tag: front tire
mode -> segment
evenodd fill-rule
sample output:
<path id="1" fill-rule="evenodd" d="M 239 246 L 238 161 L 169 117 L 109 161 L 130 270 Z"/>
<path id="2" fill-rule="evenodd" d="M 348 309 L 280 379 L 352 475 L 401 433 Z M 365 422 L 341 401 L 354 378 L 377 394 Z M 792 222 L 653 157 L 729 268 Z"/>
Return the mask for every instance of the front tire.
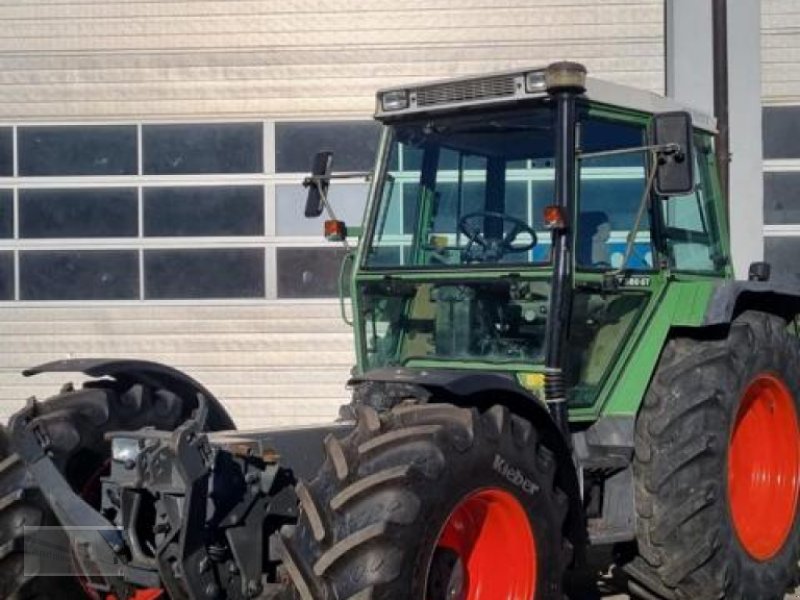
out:
<path id="1" fill-rule="evenodd" d="M 800 482 L 800 431 L 798 427 L 800 384 L 798 340 L 786 332 L 786 322 L 772 315 L 752 311 L 744 313 L 733 322 L 727 339 L 707 341 L 676 339 L 668 342 L 637 422 L 635 459 L 638 559 L 632 566 L 635 588 L 659 597 L 687 599 L 771 600 L 781 598 L 796 580 L 800 547 L 800 528 L 797 505 Z"/>
<path id="2" fill-rule="evenodd" d="M 299 523 L 290 538 L 284 541 L 283 560 L 301 600 L 436 600 L 467 598 L 482 600 L 524 600 L 561 598 L 562 576 L 569 556 L 563 532 L 568 507 L 567 496 L 553 485 L 557 463 L 530 423 L 497 406 L 484 413 L 443 404 L 403 404 L 380 414 L 368 405 L 357 408 L 357 428 L 343 440 L 326 439 L 328 457 L 315 480 L 297 486 L 302 509 Z"/>

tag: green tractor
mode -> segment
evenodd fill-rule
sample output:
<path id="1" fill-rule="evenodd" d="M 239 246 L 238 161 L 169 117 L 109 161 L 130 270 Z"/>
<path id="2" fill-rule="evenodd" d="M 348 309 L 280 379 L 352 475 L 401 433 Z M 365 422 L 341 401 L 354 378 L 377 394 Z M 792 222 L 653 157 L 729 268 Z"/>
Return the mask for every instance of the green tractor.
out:
<path id="1" fill-rule="evenodd" d="M 19 411 L 4 436 L 7 457 L 0 467 L 0 595 L 17 599 L 77 594 L 122 598 L 277 598 L 309 600 L 561 600 L 572 586 L 594 549 L 607 549 L 635 597 L 646 599 L 778 599 L 798 583 L 800 462 L 799 291 L 771 283 L 768 264 L 753 264 L 748 282 L 733 280 L 724 200 L 718 176 L 714 119 L 650 93 L 588 78 L 581 64 L 559 63 L 544 67 L 379 91 L 376 117 L 384 126 L 362 228 L 348 227 L 335 217 L 330 202 L 333 156 L 320 152 L 307 181 L 309 218 L 328 212 L 325 231 L 330 239 L 359 238 L 358 247 L 346 255 L 341 275 L 342 297 L 349 295 L 358 361 L 349 384 L 354 395 L 335 423 L 298 429 L 236 432 L 219 401 L 192 379 L 163 365 L 138 361 L 65 361 L 36 368 L 32 372 L 78 370 L 99 379 Z M 45 578 L 36 557 L 40 527 L 23 534 L 22 525 L 53 525 L 76 569 Z"/>

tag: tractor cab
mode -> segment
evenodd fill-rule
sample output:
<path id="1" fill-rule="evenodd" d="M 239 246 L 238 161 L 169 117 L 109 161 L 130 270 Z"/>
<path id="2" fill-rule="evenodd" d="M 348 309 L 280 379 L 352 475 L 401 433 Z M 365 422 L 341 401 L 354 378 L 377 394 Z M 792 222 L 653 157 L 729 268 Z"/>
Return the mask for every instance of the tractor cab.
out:
<path id="1" fill-rule="evenodd" d="M 723 237 L 713 144 L 714 120 L 653 94 L 587 78 L 581 65 L 561 63 L 545 68 L 378 92 L 376 118 L 385 125 L 351 284 L 360 373 L 384 367 L 474 369 L 513 373 L 524 387 L 542 397 L 546 373 L 558 371 L 571 409 L 595 408 L 615 359 L 626 351 L 654 301 L 669 281 L 686 277 L 722 278 L 731 275 Z M 313 184 L 307 215 L 322 212 L 326 188 Z M 331 157 L 324 154 L 310 183 L 327 182 Z"/>

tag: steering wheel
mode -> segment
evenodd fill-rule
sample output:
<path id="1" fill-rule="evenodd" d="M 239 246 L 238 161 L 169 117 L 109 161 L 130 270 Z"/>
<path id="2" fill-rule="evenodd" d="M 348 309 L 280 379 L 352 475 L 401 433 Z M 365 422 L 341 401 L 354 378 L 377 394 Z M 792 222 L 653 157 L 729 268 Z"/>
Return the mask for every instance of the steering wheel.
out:
<path id="1" fill-rule="evenodd" d="M 462 216 L 458 223 L 458 230 L 467 237 L 468 243 L 462 252 L 462 262 L 468 262 L 477 261 L 481 262 L 490 261 L 499 261 L 505 254 L 527 252 L 534 248 L 538 241 L 536 233 L 532 227 L 523 220 L 504 213 L 489 211 L 478 211 Z M 488 239 L 473 221 L 479 218 L 488 218 L 498 219 L 503 222 L 508 222 L 512 224 L 511 230 L 503 235 L 501 239 Z M 513 242 L 522 233 L 527 233 L 532 240 L 518 247 Z"/>

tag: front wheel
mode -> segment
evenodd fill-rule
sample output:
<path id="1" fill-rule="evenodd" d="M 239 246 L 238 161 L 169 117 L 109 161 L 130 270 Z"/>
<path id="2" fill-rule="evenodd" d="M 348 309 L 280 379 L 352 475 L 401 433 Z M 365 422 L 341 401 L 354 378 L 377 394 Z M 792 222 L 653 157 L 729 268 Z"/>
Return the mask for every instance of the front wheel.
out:
<path id="1" fill-rule="evenodd" d="M 380 415 L 370 407 L 358 407 L 358 427 L 345 439 L 327 438 L 327 459 L 316 479 L 297 488 L 303 511 L 295 532 L 284 543 L 283 558 L 301 600 L 392 600 L 518 600 L 561 599 L 562 577 L 568 555 L 562 531 L 568 506 L 566 495 L 553 484 L 557 466 L 553 455 L 541 442 L 534 427 L 498 405 L 485 413 L 444 404 L 400 405 Z"/>

